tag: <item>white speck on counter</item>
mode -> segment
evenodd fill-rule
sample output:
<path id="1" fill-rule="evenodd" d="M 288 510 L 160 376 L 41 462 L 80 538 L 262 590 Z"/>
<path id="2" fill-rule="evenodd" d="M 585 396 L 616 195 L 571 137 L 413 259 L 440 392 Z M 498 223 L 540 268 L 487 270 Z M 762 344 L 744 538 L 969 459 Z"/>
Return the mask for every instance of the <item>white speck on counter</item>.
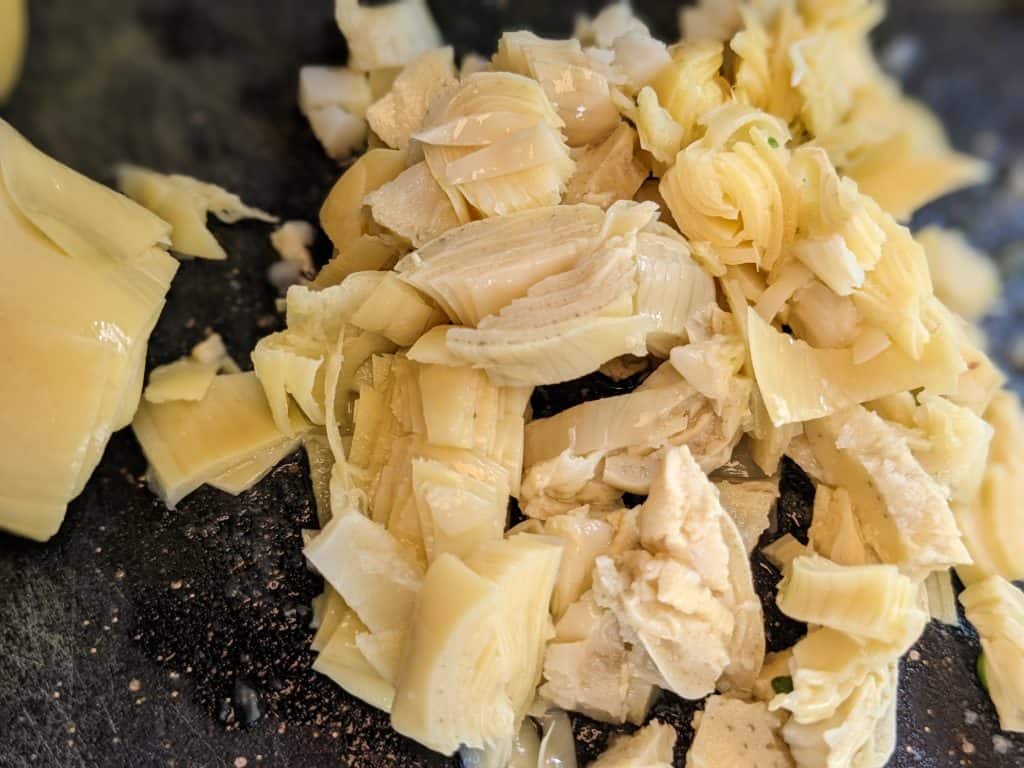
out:
<path id="1" fill-rule="evenodd" d="M 995 734 L 992 738 L 993 748 L 996 753 L 1002 755 L 1006 754 L 1013 748 L 1013 743 L 1007 738 L 999 734 Z"/>
<path id="2" fill-rule="evenodd" d="M 963 738 L 961 748 L 964 753 L 968 755 L 974 754 L 976 750 L 975 746 L 969 741 L 965 738 Z"/>
<path id="3" fill-rule="evenodd" d="M 921 657 L 920 653 L 916 650 L 911 650 L 908 655 L 910 660 L 915 662 L 920 661 Z"/>
<path id="4" fill-rule="evenodd" d="M 234 759 L 233 765 L 237 768 L 245 768 L 248 764 L 248 760 L 243 756 L 239 756 Z"/>
<path id="5" fill-rule="evenodd" d="M 967 725 L 973 725 L 979 721 L 979 715 L 975 712 L 971 710 L 966 710 L 964 713 L 964 720 Z"/>
<path id="6" fill-rule="evenodd" d="M 142 689 L 142 684 L 140 680 L 136 679 L 132 679 L 129 683 L 128 687 L 129 691 L 133 692 L 137 692 Z"/>

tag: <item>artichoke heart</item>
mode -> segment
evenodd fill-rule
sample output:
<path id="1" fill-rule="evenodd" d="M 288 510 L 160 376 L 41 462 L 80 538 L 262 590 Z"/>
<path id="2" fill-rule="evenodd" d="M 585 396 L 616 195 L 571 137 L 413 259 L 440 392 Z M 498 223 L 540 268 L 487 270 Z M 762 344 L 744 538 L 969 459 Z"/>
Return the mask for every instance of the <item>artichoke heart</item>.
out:
<path id="1" fill-rule="evenodd" d="M 178 264 L 166 251 L 171 227 L 140 206 L 80 175 L 39 152 L 6 123 L 0 120 L 0 231 L 3 235 L 0 259 L 7 275 L 18 276 L 0 288 L 0 326 L 4 334 L 2 391 L 5 404 L 0 420 L 3 441 L 0 479 L 0 528 L 41 541 L 50 538 L 59 528 L 69 501 L 79 494 L 98 462 L 112 432 L 130 423 L 138 405 L 143 381 L 146 346 Z"/>

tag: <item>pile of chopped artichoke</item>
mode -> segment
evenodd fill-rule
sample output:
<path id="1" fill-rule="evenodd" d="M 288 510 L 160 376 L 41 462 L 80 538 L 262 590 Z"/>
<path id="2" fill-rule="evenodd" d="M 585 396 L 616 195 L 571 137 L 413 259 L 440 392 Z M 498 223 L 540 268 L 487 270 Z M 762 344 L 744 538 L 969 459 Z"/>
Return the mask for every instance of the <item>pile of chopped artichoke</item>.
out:
<path id="1" fill-rule="evenodd" d="M 310 285 L 288 293 L 288 330 L 262 341 L 253 358 L 281 432 L 296 408 L 321 431 L 316 485 L 332 520 L 306 550 L 330 584 L 321 601 L 352 620 L 320 624 L 318 666 L 355 695 L 391 711 L 395 728 L 436 750 L 485 766 L 539 765 L 559 730 L 558 707 L 614 723 L 643 723 L 659 689 L 709 701 L 686 761 L 691 767 L 745 759 L 754 743 L 736 744 L 727 735 L 742 727 L 755 734 L 759 760 L 782 766 L 882 766 L 893 750 L 896 664 L 932 614 L 952 620 L 951 567 L 967 579 L 1016 576 L 1024 541 L 1009 533 L 1017 478 L 1024 475 L 1023 416 L 957 311 L 975 318 L 991 305 L 995 281 L 967 295 L 958 276 L 982 259 L 954 235 L 925 231 L 920 242 L 898 222 L 931 199 L 984 177 L 984 165 L 951 150 L 937 122 L 879 71 L 866 38 L 881 16 L 881 3 L 705 2 L 681 14 L 686 41 L 669 49 L 621 2 L 578 24 L 573 39 L 544 39 L 524 30 L 505 33 L 493 57 L 456 64 L 429 21 L 413 31 L 426 6 L 414 0 L 370 8 L 339 0 L 338 19 L 352 51 L 348 72 L 365 73 L 373 104 L 350 110 L 366 119 L 371 149 L 342 175 L 320 213 L 336 255 Z M 806 469 L 818 487 L 809 544 L 783 537 L 764 549 L 784 572 L 778 607 L 815 628 L 793 648 L 766 660 L 760 603 L 753 590 L 748 557 L 769 528 L 783 455 Z M 598 371 L 651 372 L 636 389 L 533 420 L 526 406 L 532 389 Z M 653 724 L 631 742 L 619 741 L 595 765 L 671 764 L 671 730 Z M 364 527 L 376 543 L 362 554 L 336 532 L 340 524 Z M 764 472 L 709 480 L 708 473 L 739 460 Z M 506 534 L 505 504 L 511 494 L 528 519 Z M 547 564 L 505 582 L 526 552 Z M 548 712 L 541 742 L 525 714 Z M 508 642 L 519 673 L 512 676 L 500 649 Z M 395 611 L 387 623 L 374 614 L 382 602 Z M 793 682 L 780 694 L 766 674 Z M 625 493 L 648 496 L 629 510 Z"/>
<path id="2" fill-rule="evenodd" d="M 1024 475 L 1024 414 L 967 322 L 987 311 L 998 288 L 992 269 L 959 236 L 932 229 L 915 236 L 901 223 L 923 204 L 985 176 L 984 165 L 952 150 L 938 122 L 879 71 L 867 40 L 883 13 L 880 1 L 706 0 L 681 13 L 685 41 L 668 48 L 622 2 L 579 22 L 574 39 L 544 39 L 524 30 L 503 34 L 493 58 L 455 62 L 422 0 L 368 6 L 337 0 L 335 13 L 351 54 L 347 67 L 304 67 L 299 104 L 331 157 L 371 147 L 342 173 L 319 213 L 335 254 L 316 277 L 308 274 L 309 229 L 278 230 L 274 244 L 291 263 L 284 329 L 261 340 L 251 354 L 255 372 L 240 374 L 212 344 L 154 372 L 134 423 L 156 490 L 172 505 L 203 483 L 238 493 L 302 442 L 308 453 L 321 530 L 308 533 L 305 555 L 327 583 L 314 605 L 316 668 L 366 703 L 389 712 L 395 729 L 432 749 L 483 766 L 543 765 L 572 748 L 566 709 L 611 723 L 643 725 L 660 690 L 707 702 L 686 760 L 690 768 L 738 764 L 880 768 L 894 751 L 897 665 L 932 615 L 956 622 L 950 569 L 971 585 L 961 599 L 980 632 L 1003 728 L 1021 728 L 1021 594 L 1006 580 L 1024 577 L 1024 530 L 1018 513 Z M 58 338 L 83 371 L 83 386 L 45 391 L 69 411 L 58 442 L 39 441 L 18 418 L 4 428 L 21 436 L 4 493 L 46 473 L 51 494 L 0 497 L 3 526 L 39 537 L 88 475 L 109 429 L 132 419 L 147 335 L 173 270 L 166 260 L 167 226 L 117 198 L 74 210 L 81 179 L 47 190 L 27 173 L 46 162 L 0 125 L 0 225 L 24 243 L 32 275 L 58 257 L 72 280 L 103 274 L 102 295 L 143 288 L 145 307 L 111 298 L 131 342 L 127 350 L 50 323 L 8 331 L 8 354 L 49 382 L 61 380 L 33 350 Z M 752 584 L 750 555 L 768 533 L 784 455 L 804 469 L 817 488 L 808 544 L 786 535 L 761 548 L 783 573 L 776 605 L 811 628 L 791 649 L 766 657 L 762 609 Z M 268 218 L 213 185 L 128 167 L 122 186 L 173 224 L 172 247 L 186 254 L 223 259 L 204 216 Z M 529 404 L 535 387 L 569 382 L 598 370 L 644 379 L 633 390 L 534 419 Z M 675 732 L 654 721 L 634 736 L 617 739 L 594 766 L 671 765 Z M 115 243 L 88 224 L 114 215 L 124 220 Z M 18 381 L 12 398 L 31 413 L 39 391 Z M 510 499 L 527 519 L 508 530 Z M 965 271 L 986 276 L 976 290 L 966 290 Z"/>

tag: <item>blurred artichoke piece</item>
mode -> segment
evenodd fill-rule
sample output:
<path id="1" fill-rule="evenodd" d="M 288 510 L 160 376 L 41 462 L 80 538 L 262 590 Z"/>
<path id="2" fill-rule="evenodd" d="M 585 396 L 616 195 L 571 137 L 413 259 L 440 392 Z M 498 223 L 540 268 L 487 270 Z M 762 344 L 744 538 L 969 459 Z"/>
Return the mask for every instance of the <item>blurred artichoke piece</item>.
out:
<path id="1" fill-rule="evenodd" d="M 974 248 L 960 231 L 930 225 L 916 233 L 915 237 L 925 251 L 936 296 L 950 309 L 969 321 L 975 321 L 991 311 L 999 296 L 1001 286 L 998 268 L 988 255 Z"/>
<path id="2" fill-rule="evenodd" d="M 20 76 L 28 40 L 28 0 L 0 0 L 0 63 L 0 104 L 6 101 L 16 86 Z"/>
<path id="3" fill-rule="evenodd" d="M 1014 584 L 998 576 L 993 576 L 969 586 L 960 596 L 967 618 L 976 628 L 980 637 L 985 661 L 988 692 L 997 711 L 1002 730 L 1012 732 L 1024 732 L 1024 596 Z"/>
<path id="4" fill-rule="evenodd" d="M 366 112 L 371 100 L 371 90 L 366 74 L 346 67 L 305 66 L 300 69 L 299 82 L 299 107 L 309 122 L 313 132 L 329 157 L 336 160 L 344 160 L 366 143 L 367 135 Z"/>
<path id="5" fill-rule="evenodd" d="M 335 18 L 348 46 L 350 67 L 363 73 L 377 69 L 402 67 L 427 50 L 441 47 L 441 36 L 425 0 L 400 0 L 383 4 L 361 5 L 359 0 L 335 0 Z"/>

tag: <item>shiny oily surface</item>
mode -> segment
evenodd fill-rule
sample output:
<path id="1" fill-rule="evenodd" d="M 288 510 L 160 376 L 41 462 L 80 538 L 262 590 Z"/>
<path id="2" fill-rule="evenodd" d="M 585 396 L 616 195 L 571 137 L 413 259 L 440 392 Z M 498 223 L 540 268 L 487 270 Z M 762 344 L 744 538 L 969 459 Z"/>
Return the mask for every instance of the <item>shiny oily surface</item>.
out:
<path id="1" fill-rule="evenodd" d="M 168 512 L 140 481 L 146 465 L 129 431 L 115 434 L 102 463 L 59 534 L 46 547 L 0 535 L 0 646 L 8 651 L 0 670 L 0 763 L 15 765 L 336 766 L 454 766 L 394 734 L 384 715 L 371 711 L 310 669 L 308 604 L 320 586 L 301 560 L 301 528 L 314 527 L 315 511 L 303 458 L 290 457 L 256 488 L 236 498 L 204 488 Z M 331 17 L 330 4 L 183 0 L 51 0 L 35 3 L 25 78 L 1 114 L 54 157 L 108 184 L 118 162 L 132 162 L 210 180 L 283 217 L 312 220 L 338 174 L 295 107 L 296 77 L 301 64 L 343 61 L 343 44 Z M 1011 168 L 1024 150 L 1022 82 L 1006 73 L 1024 33 L 1024 18 L 994 15 L 995 3 L 972 3 L 977 13 L 922 11 L 936 4 L 894 2 L 893 17 L 880 32 L 887 60 L 907 65 L 908 88 L 939 110 L 960 149 L 992 152 L 998 171 L 996 185 L 958 195 L 922 213 L 920 220 L 966 227 L 976 243 L 1014 262 L 1005 246 L 1024 237 L 1024 201 L 1009 182 Z M 965 631 L 932 625 L 903 665 L 900 704 L 900 741 L 892 766 L 1007 768 L 1024 760 L 1021 739 L 993 740 L 995 715 L 975 679 L 976 647 Z M 183 264 L 149 348 L 149 368 L 181 357 L 212 328 L 222 333 L 234 358 L 244 362 L 257 339 L 279 327 L 264 270 L 275 258 L 263 224 L 224 225 L 210 224 L 228 254 L 227 261 Z M 526 26 L 544 35 L 568 34 L 578 4 L 464 2 L 432 2 L 440 27 L 459 52 L 490 47 L 503 27 Z M 1024 311 L 1024 281 L 1010 283 L 1007 313 L 988 322 L 997 356 L 1005 366 Z M 595 379 L 548 388 L 533 398 L 539 416 L 618 389 Z M 807 524 L 809 487 L 792 471 L 785 477 L 779 519 L 783 531 Z M 681 730 L 675 760 L 682 766 L 693 706 L 665 696 L 651 713 Z M 605 744 L 607 729 L 575 716 L 581 766 L 594 758 Z M 769 607 L 767 629 L 773 649 L 790 644 L 801 630 Z M 637 2 L 657 33 L 675 30 L 672 4 Z M 777 574 L 758 557 L 753 568 L 761 594 L 768 594 Z"/>

